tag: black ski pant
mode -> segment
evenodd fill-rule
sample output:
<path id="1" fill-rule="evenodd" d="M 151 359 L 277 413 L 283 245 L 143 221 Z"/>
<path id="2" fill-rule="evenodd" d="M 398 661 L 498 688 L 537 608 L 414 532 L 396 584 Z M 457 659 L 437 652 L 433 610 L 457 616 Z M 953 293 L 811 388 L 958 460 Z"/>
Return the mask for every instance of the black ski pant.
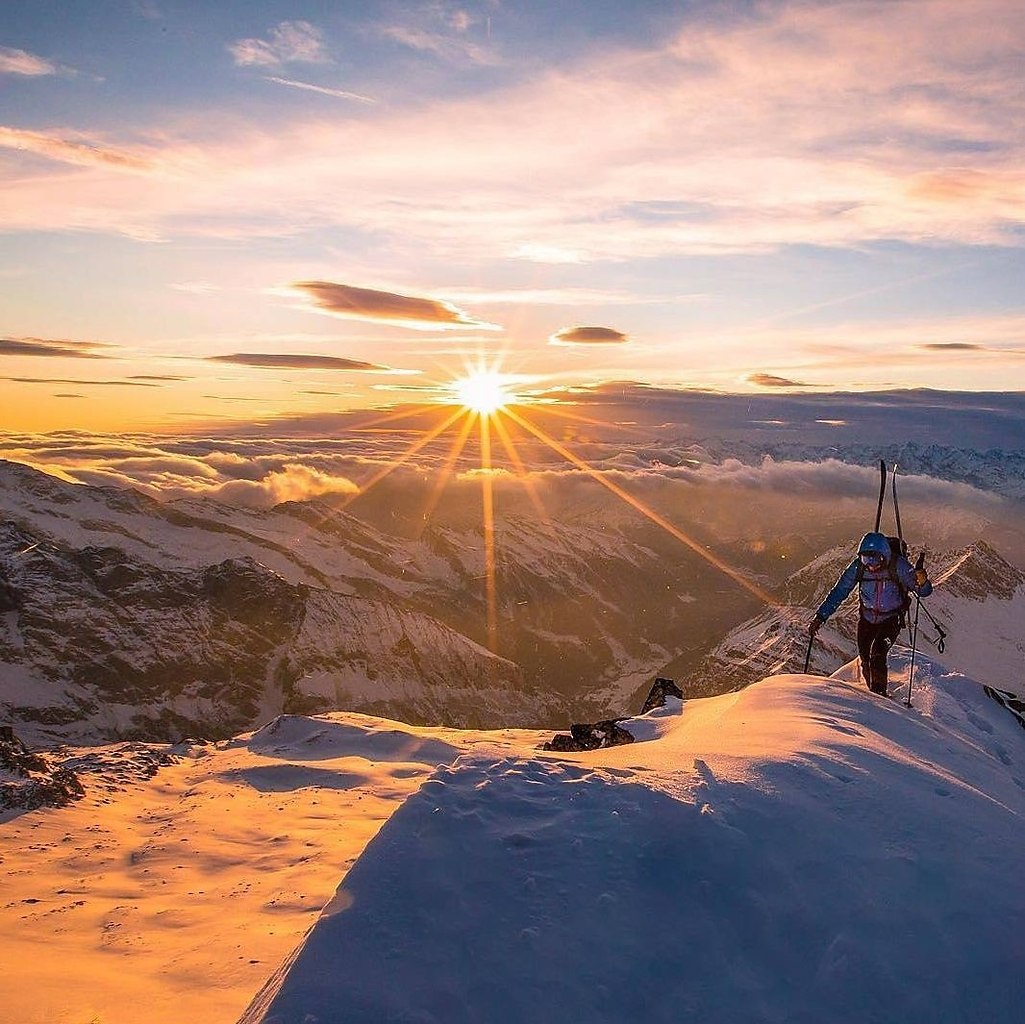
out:
<path id="1" fill-rule="evenodd" d="M 878 623 L 868 622 L 863 616 L 859 618 L 857 637 L 862 674 L 870 690 L 875 693 L 885 695 L 887 691 L 888 676 L 887 663 L 888 651 L 900 633 L 901 625 L 899 616 L 895 615 Z"/>

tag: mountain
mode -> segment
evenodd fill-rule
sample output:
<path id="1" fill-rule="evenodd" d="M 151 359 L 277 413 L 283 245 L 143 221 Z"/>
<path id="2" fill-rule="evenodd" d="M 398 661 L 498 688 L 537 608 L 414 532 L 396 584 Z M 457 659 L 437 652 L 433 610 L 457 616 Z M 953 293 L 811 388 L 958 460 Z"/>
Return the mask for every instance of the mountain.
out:
<path id="1" fill-rule="evenodd" d="M 625 698 L 688 643 L 750 614 L 757 602 L 695 553 L 637 515 L 579 507 L 541 526 L 510 513 L 499 521 L 497 654 L 487 648 L 482 526 L 479 518 L 456 511 L 412 537 L 388 532 L 324 502 L 289 502 L 268 510 L 243 509 L 196 499 L 162 503 L 132 490 L 71 484 L 20 465 L 0 461 L 0 704 L 27 739 L 39 742 L 227 736 L 283 711 L 304 712 L 345 708 L 415 721 L 471 726 L 564 724 L 567 720 L 620 712 Z"/>

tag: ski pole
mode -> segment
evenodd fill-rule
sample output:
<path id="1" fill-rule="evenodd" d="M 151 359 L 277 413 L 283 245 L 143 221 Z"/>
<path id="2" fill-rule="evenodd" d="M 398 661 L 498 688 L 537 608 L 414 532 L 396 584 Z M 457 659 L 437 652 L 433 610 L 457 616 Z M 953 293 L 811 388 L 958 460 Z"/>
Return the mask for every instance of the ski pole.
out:
<path id="1" fill-rule="evenodd" d="M 913 681 L 913 675 L 915 662 L 917 637 L 919 618 L 919 613 L 921 606 L 921 599 L 919 595 L 915 593 L 916 603 L 916 609 L 913 626 L 912 635 L 912 648 L 908 684 L 908 690 L 906 702 L 907 707 L 911 708 L 911 696 Z"/>
<path id="2" fill-rule="evenodd" d="M 912 648 L 908 684 L 908 690 L 906 702 L 906 706 L 910 708 L 911 704 L 911 696 L 913 681 L 913 674 L 916 655 L 917 636 L 919 621 L 919 616 L 921 609 L 921 596 L 915 591 L 916 605 L 916 609 L 912 632 Z M 925 559 L 925 553 L 924 551 L 919 554 L 915 567 L 916 573 L 920 570 L 924 569 Z"/>
<path id="3" fill-rule="evenodd" d="M 812 648 L 814 638 L 814 634 L 810 634 L 809 637 L 804 667 L 804 673 L 807 674 L 809 667 Z"/>

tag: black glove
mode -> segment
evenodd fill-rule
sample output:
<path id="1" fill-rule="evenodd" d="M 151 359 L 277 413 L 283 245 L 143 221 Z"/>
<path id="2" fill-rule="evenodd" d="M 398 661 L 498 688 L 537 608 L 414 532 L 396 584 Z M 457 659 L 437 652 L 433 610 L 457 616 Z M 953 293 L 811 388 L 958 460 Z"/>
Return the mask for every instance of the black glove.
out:
<path id="1" fill-rule="evenodd" d="M 810 637 L 814 637 L 825 621 L 816 614 L 809 622 L 807 626 L 807 631 Z"/>

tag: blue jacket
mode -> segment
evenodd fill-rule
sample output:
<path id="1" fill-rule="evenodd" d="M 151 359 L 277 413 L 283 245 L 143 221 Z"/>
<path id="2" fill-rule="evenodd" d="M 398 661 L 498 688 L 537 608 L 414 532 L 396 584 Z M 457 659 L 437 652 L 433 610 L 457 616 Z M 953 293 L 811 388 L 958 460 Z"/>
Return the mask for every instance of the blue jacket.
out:
<path id="1" fill-rule="evenodd" d="M 902 605 L 902 595 L 894 571 L 908 591 L 925 598 L 932 593 L 932 584 L 928 581 L 921 587 L 915 586 L 915 571 L 908 559 L 900 555 L 892 567 L 888 565 L 874 571 L 865 565 L 862 571 L 859 597 L 862 617 L 867 621 L 874 624 L 881 622 L 900 612 Z M 853 590 L 858 581 L 860 558 L 855 558 L 840 576 L 818 610 L 817 616 L 824 621 L 832 615 Z"/>

